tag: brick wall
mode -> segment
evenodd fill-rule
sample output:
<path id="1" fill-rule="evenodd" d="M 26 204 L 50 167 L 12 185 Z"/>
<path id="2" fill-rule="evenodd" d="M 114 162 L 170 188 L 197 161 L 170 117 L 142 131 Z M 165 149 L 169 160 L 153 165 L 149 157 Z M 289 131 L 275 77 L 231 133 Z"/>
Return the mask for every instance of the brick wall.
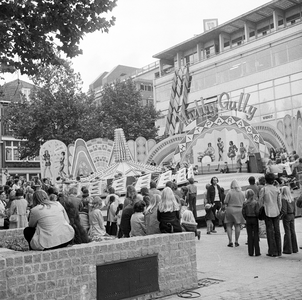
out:
<path id="1" fill-rule="evenodd" d="M 0 299 L 25 300 L 61 299 L 76 300 L 96 299 L 96 265 L 124 260 L 130 258 L 137 258 L 152 254 L 158 254 L 159 282 L 160 291 L 152 294 L 136 297 L 136 299 L 148 299 L 176 293 L 185 289 L 197 287 L 197 271 L 195 239 L 194 233 L 177 233 L 173 234 L 163 234 L 125 239 L 119 239 L 111 241 L 96 242 L 42 252 L 34 251 L 23 252 L 1 249 L 0 254 Z M 14 230 L 0 231 L 0 238 L 16 237 L 23 230 Z"/>

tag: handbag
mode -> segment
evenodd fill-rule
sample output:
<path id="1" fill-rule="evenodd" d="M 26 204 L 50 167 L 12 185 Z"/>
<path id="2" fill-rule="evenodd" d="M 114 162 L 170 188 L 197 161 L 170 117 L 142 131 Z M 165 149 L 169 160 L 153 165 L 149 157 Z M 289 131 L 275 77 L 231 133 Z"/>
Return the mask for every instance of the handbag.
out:
<path id="1" fill-rule="evenodd" d="M 216 212 L 216 215 L 217 219 L 223 222 L 224 222 L 226 212 L 224 208 L 220 208 L 219 211 Z"/>
<path id="2" fill-rule="evenodd" d="M 265 220 L 266 214 L 265 213 L 265 209 L 263 205 L 261 208 L 260 206 L 258 218 L 260 220 Z"/>
<path id="3" fill-rule="evenodd" d="M 18 215 L 16 214 L 14 214 L 9 217 L 9 221 L 10 223 L 14 223 L 18 222 Z"/>
<path id="4" fill-rule="evenodd" d="M 18 219 L 17 210 L 15 207 L 13 214 L 9 217 L 9 221 L 10 223 L 14 223 L 18 222 Z"/>
<path id="5" fill-rule="evenodd" d="M 296 202 L 296 206 L 299 208 L 302 208 L 302 193 L 297 200 Z"/>

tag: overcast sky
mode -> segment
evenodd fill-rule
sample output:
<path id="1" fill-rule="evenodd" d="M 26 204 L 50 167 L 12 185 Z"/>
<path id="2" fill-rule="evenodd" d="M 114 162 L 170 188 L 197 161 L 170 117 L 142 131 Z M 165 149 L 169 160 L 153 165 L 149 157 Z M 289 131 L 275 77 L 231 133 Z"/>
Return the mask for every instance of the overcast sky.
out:
<path id="1" fill-rule="evenodd" d="M 112 12 L 116 19 L 115 25 L 109 29 L 109 33 L 94 32 L 85 36 L 80 44 L 83 54 L 72 60 L 75 71 L 80 73 L 83 81 L 83 91 L 86 92 L 89 86 L 99 75 L 105 71 L 110 71 L 117 65 L 125 65 L 140 68 L 156 61 L 152 56 L 162 51 L 203 32 L 203 19 L 208 19 L 217 18 L 219 25 L 243 14 L 268 2 L 267 0 L 190 0 L 118 0 L 117 5 Z M 17 74 L 12 74 L 6 77 L 6 82 L 13 80 L 17 78 Z"/>

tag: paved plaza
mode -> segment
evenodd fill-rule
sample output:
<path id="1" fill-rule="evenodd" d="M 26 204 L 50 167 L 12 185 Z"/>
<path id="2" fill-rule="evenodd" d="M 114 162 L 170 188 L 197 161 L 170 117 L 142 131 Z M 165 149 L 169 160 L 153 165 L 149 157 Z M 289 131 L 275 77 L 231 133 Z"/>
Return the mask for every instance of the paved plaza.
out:
<path id="1" fill-rule="evenodd" d="M 200 241 L 196 240 L 197 262 L 198 278 L 201 286 L 193 291 L 201 295 L 193 293 L 192 296 L 197 296 L 201 299 L 215 300 L 238 299 L 242 300 L 246 299 L 250 300 L 255 299 L 290 299 L 294 300 L 302 299 L 302 250 L 296 254 L 286 255 L 276 258 L 266 256 L 267 250 L 267 243 L 266 239 L 261 238 L 260 244 L 261 256 L 257 257 L 252 257 L 248 256 L 247 247 L 246 243 L 247 239 L 246 229 L 242 229 L 239 241 L 240 246 L 232 248 L 227 247 L 228 239 L 223 227 L 217 227 L 217 234 L 206 235 L 206 228 L 201 228 L 202 236 Z M 302 248 L 302 217 L 297 217 L 295 221 L 298 243 Z M 162 298 L 167 300 L 178 299 L 182 299 L 177 294 Z M 280 226 L 283 241 L 283 226 L 281 222 Z M 189 297 L 189 294 L 184 294 L 184 297 Z"/>

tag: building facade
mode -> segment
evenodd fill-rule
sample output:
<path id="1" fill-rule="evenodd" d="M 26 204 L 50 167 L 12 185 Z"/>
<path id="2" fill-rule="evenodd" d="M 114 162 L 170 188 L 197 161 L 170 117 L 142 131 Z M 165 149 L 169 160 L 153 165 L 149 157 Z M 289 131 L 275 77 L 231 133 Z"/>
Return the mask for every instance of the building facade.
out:
<path id="1" fill-rule="evenodd" d="M 159 65 L 157 61 L 156 63 L 152 63 L 142 68 L 136 68 L 127 66 L 119 65 L 114 68 L 109 72 L 103 72 L 94 82 L 89 85 L 89 93 L 94 93 L 95 99 L 97 101 L 101 101 L 102 96 L 102 92 L 104 85 L 108 84 L 112 84 L 118 80 L 123 81 L 131 78 L 135 84 L 137 89 L 141 92 L 143 105 L 153 104 L 153 81 L 155 72 L 157 72 Z"/>
<path id="2" fill-rule="evenodd" d="M 152 57 L 159 59 L 159 66 L 154 83 L 154 102 L 157 110 L 161 110 L 163 116 L 156 124 L 160 127 L 159 136 L 172 135 L 187 131 L 212 115 L 224 116 L 229 115 L 246 119 L 260 133 L 268 147 L 284 148 L 288 151 L 296 150 L 301 157 L 302 153 L 302 6 L 302 0 L 275 0 L 238 17 L 157 54 Z"/>
<path id="3" fill-rule="evenodd" d="M 40 166 L 39 157 L 32 160 L 27 159 L 21 160 L 20 157 L 20 148 L 22 145 L 22 141 L 13 137 L 9 127 L 2 121 L 5 114 L 5 110 L 8 104 L 12 102 L 22 102 L 24 98 L 29 99 L 30 92 L 34 87 L 34 85 L 18 79 L 7 83 L 2 86 L 3 93 L 0 99 L 1 119 L 0 126 L 1 126 L 0 130 L 1 134 L 0 139 L 0 184 L 5 184 L 7 178 L 7 174 L 13 176 L 17 175 L 27 180 L 31 179 L 35 176 L 40 176 Z"/>

